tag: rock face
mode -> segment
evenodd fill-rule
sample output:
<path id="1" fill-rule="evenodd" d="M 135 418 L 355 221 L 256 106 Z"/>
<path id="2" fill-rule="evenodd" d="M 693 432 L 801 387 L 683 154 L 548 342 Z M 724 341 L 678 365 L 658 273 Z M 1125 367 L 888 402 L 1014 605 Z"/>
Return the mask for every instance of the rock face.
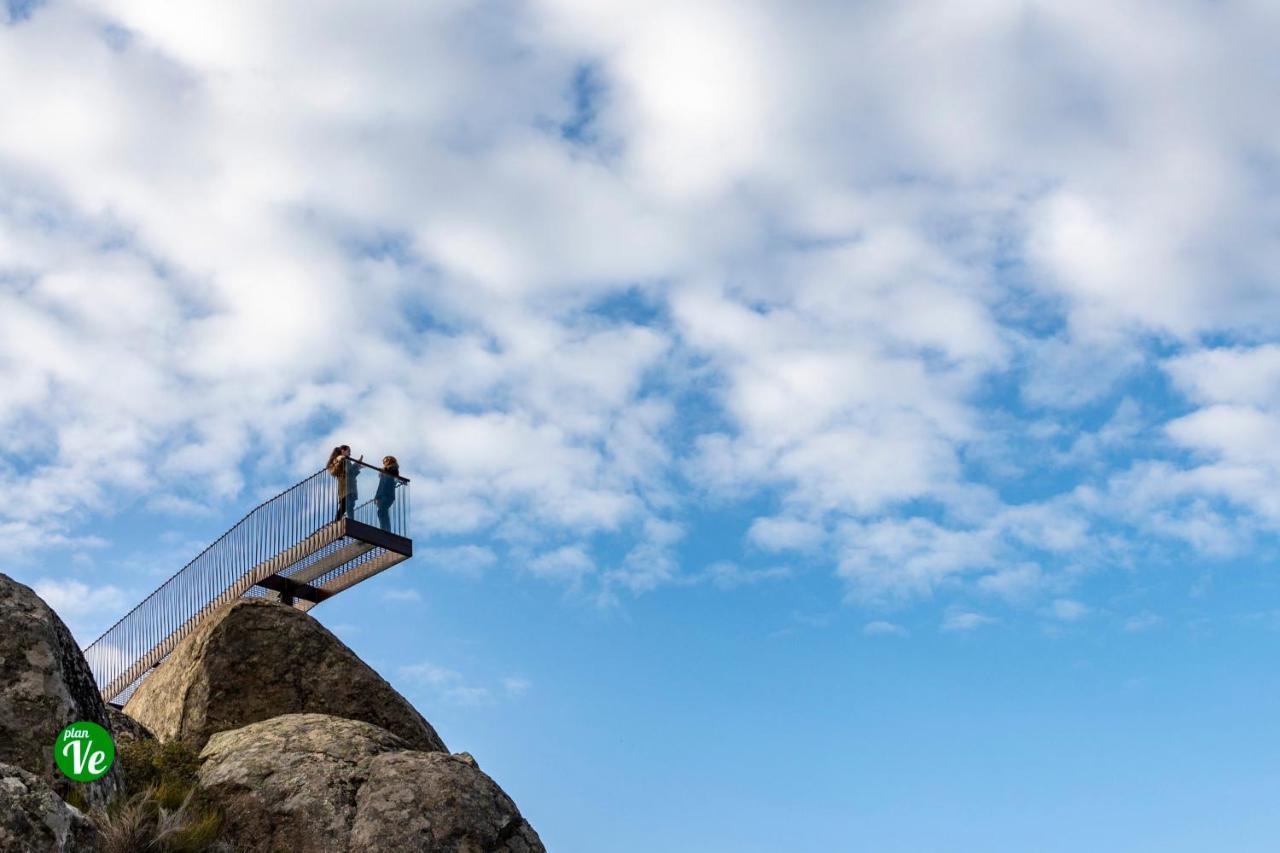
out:
<path id="1" fill-rule="evenodd" d="M 541 841 L 508 796 L 471 761 L 445 753 L 413 751 L 404 739 L 368 723 L 317 714 L 292 714 L 212 735 L 203 751 L 199 781 L 203 791 L 225 810 L 227 834 L 237 850 L 260 853 L 286 849 L 298 853 L 339 853 L 346 850 L 367 853 L 546 853 Z"/>
<path id="2" fill-rule="evenodd" d="M 401 751 L 378 756 L 369 764 L 368 777 L 358 791 L 349 849 L 367 851 L 443 851 L 454 853 L 477 851 L 502 851 L 506 853 L 546 852 L 536 832 L 521 816 L 514 803 L 491 778 L 479 770 L 471 759 L 444 754 Z"/>
<path id="3" fill-rule="evenodd" d="M 29 588 L 0 573 L 0 761 L 34 773 L 63 795 L 75 785 L 55 767 L 52 747 L 60 730 L 72 722 L 90 721 L 109 728 L 107 710 L 80 649 L 61 619 Z M 90 805 L 102 803 L 121 787 L 118 767 L 101 780 L 80 787 Z"/>
<path id="4" fill-rule="evenodd" d="M 155 740 L 154 736 L 144 725 L 108 703 L 107 708 L 111 734 L 117 746 L 124 742 L 140 740 Z"/>
<path id="5" fill-rule="evenodd" d="M 85 815 L 66 803 L 41 778 L 20 768 L 7 764 L 0 764 L 0 851 L 21 851 L 27 853 L 92 853 L 97 850 L 97 831 Z"/>
<path id="6" fill-rule="evenodd" d="M 145 680 L 124 707 L 128 715 L 145 725 L 162 741 L 180 739 L 198 749 L 215 733 L 286 714 L 319 713 L 365 721 L 398 735 L 415 749 L 444 752 L 447 748 L 430 724 L 391 686 L 318 622 L 296 609 L 259 599 L 237 601 L 204 622 Z"/>

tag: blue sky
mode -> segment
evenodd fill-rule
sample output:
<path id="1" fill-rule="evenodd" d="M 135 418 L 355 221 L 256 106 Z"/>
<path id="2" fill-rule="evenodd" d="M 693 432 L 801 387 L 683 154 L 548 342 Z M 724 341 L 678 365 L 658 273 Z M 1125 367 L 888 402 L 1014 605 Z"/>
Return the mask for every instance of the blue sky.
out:
<path id="1" fill-rule="evenodd" d="M 318 469 L 337 442 L 375 459 L 394 452 L 413 481 L 415 558 L 314 611 L 504 785 L 553 851 L 1272 850 L 1280 602 L 1272 565 L 1280 522 L 1280 295 L 1277 242 L 1276 10 L 1263 3 L 821 3 L 534 0 L 485 4 L 195 2 L 10 1 L 0 35 L 0 440 L 4 571 L 38 588 L 86 643 L 259 501 Z"/>

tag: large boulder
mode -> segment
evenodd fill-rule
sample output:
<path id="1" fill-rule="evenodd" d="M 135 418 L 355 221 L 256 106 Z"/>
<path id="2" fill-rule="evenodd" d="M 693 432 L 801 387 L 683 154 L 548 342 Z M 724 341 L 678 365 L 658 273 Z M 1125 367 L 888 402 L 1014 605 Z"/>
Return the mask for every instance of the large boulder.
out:
<path id="1" fill-rule="evenodd" d="M 57 734 L 71 722 L 88 721 L 110 728 L 106 707 L 83 655 L 63 621 L 29 588 L 0 573 L 0 762 L 15 765 L 41 777 L 63 796 L 78 784 L 65 777 L 54 764 L 53 748 Z M 90 806 L 103 803 L 120 788 L 119 768 L 114 768 L 104 778 L 80 788 Z"/>
<path id="2" fill-rule="evenodd" d="M 97 830 L 85 815 L 65 802 L 42 778 L 13 765 L 0 763 L 0 850 L 27 853 L 92 853 L 97 850 Z"/>
<path id="3" fill-rule="evenodd" d="M 413 751 L 404 739 L 368 723 L 317 714 L 286 715 L 213 735 L 203 751 L 199 780 L 203 794 L 221 807 L 226 817 L 224 832 L 239 852 L 262 853 L 283 849 L 301 853 L 415 853 L 546 853 L 541 841 L 506 793 L 466 755 Z"/>
<path id="4" fill-rule="evenodd" d="M 400 736 L 416 750 L 447 751 L 443 741 L 416 709 L 341 641 L 311 617 L 291 607 L 259 599 L 242 599 L 212 615 L 181 643 L 137 689 L 124 707 L 127 714 L 147 727 L 161 742 L 179 739 L 199 750 L 213 734 L 290 713 L 321 713 L 365 721 Z"/>
<path id="5" fill-rule="evenodd" d="M 144 725 L 113 705 L 107 704 L 107 710 L 111 734 L 117 747 L 126 742 L 144 740 L 155 740 L 154 736 Z"/>

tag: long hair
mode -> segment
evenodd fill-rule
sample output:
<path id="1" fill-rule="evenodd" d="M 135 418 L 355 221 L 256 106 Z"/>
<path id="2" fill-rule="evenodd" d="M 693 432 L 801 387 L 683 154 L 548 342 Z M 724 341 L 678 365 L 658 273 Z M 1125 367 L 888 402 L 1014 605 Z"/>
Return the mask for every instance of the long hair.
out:
<path id="1" fill-rule="evenodd" d="M 326 465 L 326 467 L 331 466 L 336 459 L 340 456 L 344 446 L 338 446 L 333 449 Z"/>

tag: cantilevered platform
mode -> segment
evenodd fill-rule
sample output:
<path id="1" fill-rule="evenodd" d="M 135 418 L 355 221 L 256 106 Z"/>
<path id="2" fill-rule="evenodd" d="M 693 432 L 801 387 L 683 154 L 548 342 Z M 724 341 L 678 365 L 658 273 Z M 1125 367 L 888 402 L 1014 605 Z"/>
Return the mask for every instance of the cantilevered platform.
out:
<path id="1" fill-rule="evenodd" d="M 269 597 L 305 611 L 332 596 L 412 556 L 412 541 L 407 536 L 409 481 L 349 459 L 346 478 L 357 490 L 340 503 L 338 479 L 322 470 L 257 507 L 84 650 L 104 699 L 122 703 L 163 659 L 213 611 L 241 597 Z M 390 504 L 373 500 L 378 493 L 393 497 Z"/>

